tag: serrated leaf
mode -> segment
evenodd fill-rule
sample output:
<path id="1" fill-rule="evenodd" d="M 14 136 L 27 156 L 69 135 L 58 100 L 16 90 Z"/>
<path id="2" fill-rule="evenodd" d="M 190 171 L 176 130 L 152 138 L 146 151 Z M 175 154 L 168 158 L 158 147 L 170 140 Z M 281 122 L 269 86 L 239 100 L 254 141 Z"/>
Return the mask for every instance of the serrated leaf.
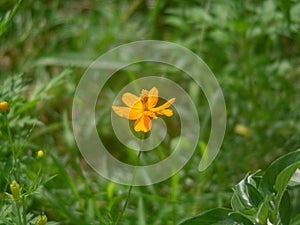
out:
<path id="1" fill-rule="evenodd" d="M 36 106 L 40 101 L 40 99 L 35 99 L 35 100 L 27 102 L 14 113 L 14 115 L 18 115 L 22 113 L 27 111 L 27 110 Z"/>
<path id="2" fill-rule="evenodd" d="M 5 219 L 12 211 L 12 206 L 10 205 L 3 205 L 0 211 L 0 222 L 5 220 Z"/>
<path id="3" fill-rule="evenodd" d="M 7 26 L 12 19 L 16 13 L 18 9 L 21 2 L 21 0 L 17 2 L 12 10 L 8 11 L 2 19 L 0 16 L 0 36 L 6 31 L 7 27 Z"/>

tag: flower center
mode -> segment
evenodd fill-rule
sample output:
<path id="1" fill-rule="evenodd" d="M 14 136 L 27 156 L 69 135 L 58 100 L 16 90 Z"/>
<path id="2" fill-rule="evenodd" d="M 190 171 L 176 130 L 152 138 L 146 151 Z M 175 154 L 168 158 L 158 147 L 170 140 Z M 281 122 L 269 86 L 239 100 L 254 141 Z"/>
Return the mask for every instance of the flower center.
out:
<path id="1" fill-rule="evenodd" d="M 148 103 L 147 105 L 148 100 L 148 96 L 143 96 L 141 99 L 141 101 L 143 105 L 143 109 L 144 111 L 148 111 L 148 106 L 147 108 Z"/>

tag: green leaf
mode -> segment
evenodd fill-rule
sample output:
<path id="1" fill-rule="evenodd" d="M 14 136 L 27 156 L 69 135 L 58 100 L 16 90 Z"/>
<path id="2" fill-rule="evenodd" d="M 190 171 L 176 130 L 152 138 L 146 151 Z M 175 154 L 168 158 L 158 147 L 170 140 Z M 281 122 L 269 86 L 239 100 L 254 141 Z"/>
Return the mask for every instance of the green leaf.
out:
<path id="1" fill-rule="evenodd" d="M 33 92 L 31 95 L 31 100 L 38 99 L 48 99 L 54 96 L 49 95 L 49 90 L 56 88 L 61 85 L 64 84 L 66 77 L 70 75 L 73 72 L 69 69 L 65 69 L 58 75 L 53 78 L 48 82 L 38 86 L 37 87 Z"/>
<path id="2" fill-rule="evenodd" d="M 239 196 L 239 195 L 234 194 L 232 197 L 231 202 L 231 206 L 235 211 L 239 211 L 242 212 L 243 210 L 244 208 L 245 210 L 245 206 L 241 200 Z M 249 214 L 254 214 L 255 211 L 253 210 L 252 213 Z"/>
<path id="3" fill-rule="evenodd" d="M 299 186 L 300 184 L 300 169 L 297 169 L 296 171 L 289 182 L 289 184 L 287 185 L 292 186 Z"/>
<path id="4" fill-rule="evenodd" d="M 286 189 L 291 178 L 295 173 L 297 169 L 300 165 L 300 150 L 296 151 L 288 154 L 281 157 L 275 161 L 271 164 L 262 178 L 260 185 L 260 189 L 266 195 L 275 194 L 274 202 L 273 203 L 275 207 L 272 213 L 277 219 L 275 220 L 280 220 L 283 225 L 288 225 L 290 220 L 290 204 L 289 197 L 286 192 Z"/>
<path id="5" fill-rule="evenodd" d="M 14 113 L 16 115 L 18 115 L 29 110 L 31 108 L 35 107 L 40 101 L 40 99 L 35 99 L 35 100 L 27 102 Z"/>
<path id="6" fill-rule="evenodd" d="M 295 173 L 295 172 L 300 165 L 300 161 L 297 163 L 295 163 L 289 166 L 280 173 L 277 178 L 274 186 L 277 192 L 277 196 L 276 198 L 278 202 L 280 202 L 282 197 L 289 182 L 291 178 Z"/>
<path id="7" fill-rule="evenodd" d="M 2 163 L 4 164 L 0 164 L 2 168 L 2 170 L 0 174 L 0 186 L 1 190 L 4 190 L 5 188 L 6 182 L 11 170 L 12 170 L 13 166 L 13 157 L 11 156 L 5 160 L 7 161 Z"/>
<path id="8" fill-rule="evenodd" d="M 266 196 L 264 200 L 259 206 L 257 210 L 256 215 L 255 221 L 259 221 L 259 223 L 263 224 L 267 224 L 267 220 L 269 215 L 269 205 L 270 201 L 273 196 L 272 195 L 270 196 Z"/>
<path id="9" fill-rule="evenodd" d="M 252 206 L 254 206 L 258 207 L 261 202 L 263 199 L 263 197 L 256 187 L 255 187 L 248 183 L 244 184 L 246 185 L 248 193 L 248 197 L 250 202 Z"/>
<path id="10" fill-rule="evenodd" d="M 294 4 L 290 10 L 290 12 L 291 20 L 295 22 L 300 22 L 300 2 L 296 3 L 298 4 Z"/>
<path id="11" fill-rule="evenodd" d="M 233 187 L 234 194 L 232 198 L 231 204 L 233 209 L 247 215 L 255 215 L 255 211 L 259 206 L 259 204 L 263 201 L 263 197 L 256 187 L 256 182 L 253 178 L 253 175 L 247 175 L 240 183 Z"/>
<path id="12" fill-rule="evenodd" d="M 289 225 L 290 223 L 292 207 L 291 206 L 290 199 L 289 195 L 287 191 L 285 191 L 281 200 L 279 209 L 279 213 L 281 221 L 283 225 Z"/>
<path id="13" fill-rule="evenodd" d="M 300 162 L 300 149 L 298 150 L 290 153 L 279 158 L 272 163 L 268 168 L 261 180 L 259 187 L 263 192 L 263 193 L 267 195 L 271 193 L 276 193 L 275 187 L 274 187 L 279 174 L 288 167 L 291 167 L 291 169 L 288 169 L 284 172 L 290 173 L 287 175 L 290 175 L 292 170 L 294 170 L 291 176 L 294 174 L 297 168 L 294 167 L 293 164 L 299 164 Z M 282 174 L 279 178 L 280 180 L 277 181 L 277 188 L 281 189 L 282 191 L 282 187 L 286 187 L 291 177 Z"/>
<path id="14" fill-rule="evenodd" d="M 144 210 L 144 204 L 143 199 L 140 195 L 139 197 L 138 204 L 138 212 L 137 210 L 138 216 L 138 224 L 140 225 L 144 225 L 148 224 L 146 222 Z"/>
<path id="15" fill-rule="evenodd" d="M 91 224 L 95 219 L 95 215 L 93 205 L 93 201 L 90 197 L 87 201 L 87 205 L 85 211 L 85 220 L 90 222 Z"/>
<path id="16" fill-rule="evenodd" d="M 198 224 L 205 225 L 233 225 L 237 224 L 244 225 L 253 225 L 253 223 L 249 220 L 240 214 L 238 213 L 232 212 L 232 210 L 223 208 L 215 208 L 217 209 L 210 210 L 188 219 L 179 224 L 182 225 L 200 225 Z"/>
<path id="17" fill-rule="evenodd" d="M 59 172 L 59 174 L 65 181 L 68 185 L 76 199 L 80 199 L 80 196 L 77 189 L 75 184 L 71 177 L 68 174 L 63 164 L 61 164 L 57 158 L 51 153 L 50 154 L 50 155 Z"/>
<path id="18" fill-rule="evenodd" d="M 16 13 L 18 9 L 21 2 L 21 0 L 16 4 L 15 4 L 14 8 L 6 13 L 4 17 L 0 18 L 0 37 L 6 30 L 8 25 Z"/>
<path id="19" fill-rule="evenodd" d="M 296 216 L 291 219 L 290 224 L 291 225 L 300 225 L 300 213 L 296 215 Z"/>
<path id="20" fill-rule="evenodd" d="M 2 205 L 2 206 L 0 210 L 0 223 L 7 221 L 7 219 L 12 212 L 12 205 Z"/>
<path id="21" fill-rule="evenodd" d="M 52 205 L 52 207 L 55 207 L 57 213 L 61 216 L 65 218 L 68 218 L 70 222 L 70 224 L 86 224 L 86 223 L 79 214 L 77 210 L 69 204 L 65 204 L 65 202 L 63 202 L 63 200 L 47 191 L 44 191 L 43 193 L 43 197 L 48 203 Z"/>
<path id="22" fill-rule="evenodd" d="M 234 221 L 233 225 L 238 225 L 236 224 L 243 225 L 251 225 L 249 224 L 253 225 L 253 223 L 248 219 L 241 214 L 236 212 L 231 213 L 229 214 L 230 218 L 232 218 Z"/>

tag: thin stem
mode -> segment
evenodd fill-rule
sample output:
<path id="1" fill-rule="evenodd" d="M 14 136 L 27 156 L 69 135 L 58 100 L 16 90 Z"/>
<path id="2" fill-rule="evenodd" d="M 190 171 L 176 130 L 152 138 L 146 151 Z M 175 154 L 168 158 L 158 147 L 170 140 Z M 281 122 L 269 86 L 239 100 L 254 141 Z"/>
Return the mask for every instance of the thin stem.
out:
<path id="1" fill-rule="evenodd" d="M 160 7 L 160 0 L 156 0 L 154 4 L 153 9 L 151 12 L 151 37 L 152 39 L 156 39 L 157 33 L 157 23 Z"/>
<path id="2" fill-rule="evenodd" d="M 9 122 L 6 114 L 5 116 L 5 121 L 6 123 L 8 136 L 11 150 L 13 155 L 13 168 L 15 167 L 16 163 L 16 154 L 12 138 L 11 132 L 9 126 Z"/>
<path id="3" fill-rule="evenodd" d="M 26 204 L 25 200 L 26 202 L 25 197 L 23 197 L 22 200 L 22 205 L 23 209 L 22 213 L 23 217 L 23 224 L 26 225 L 27 225 L 26 210 Z"/>
<path id="4" fill-rule="evenodd" d="M 133 187 L 133 183 L 135 179 L 136 175 L 136 170 L 134 170 L 134 171 L 130 187 L 129 188 L 125 202 L 125 203 L 120 214 L 119 215 L 115 223 L 115 225 L 117 225 L 123 216 L 124 213 L 126 209 L 129 202 L 129 198 L 130 198 Z M 142 150 L 143 141 L 145 137 L 145 134 L 143 134 L 142 141 L 140 149 L 140 151 L 138 152 L 137 161 L 138 164 L 139 166 L 140 158 L 142 152 L 141 148 Z"/>
<path id="5" fill-rule="evenodd" d="M 18 224 L 21 225 L 22 225 L 21 215 L 20 210 L 20 206 L 18 200 L 16 202 L 15 200 L 17 213 L 18 220 Z"/>

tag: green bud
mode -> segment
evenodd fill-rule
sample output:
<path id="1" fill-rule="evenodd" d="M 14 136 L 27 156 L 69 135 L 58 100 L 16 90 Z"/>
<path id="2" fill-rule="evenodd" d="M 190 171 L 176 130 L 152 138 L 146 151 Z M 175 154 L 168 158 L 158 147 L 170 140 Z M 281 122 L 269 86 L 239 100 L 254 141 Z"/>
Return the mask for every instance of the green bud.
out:
<path id="1" fill-rule="evenodd" d="M 14 181 L 10 184 L 10 188 L 13 198 L 14 201 L 18 201 L 20 198 L 20 188 L 19 184 L 15 181 Z"/>
<path id="2" fill-rule="evenodd" d="M 47 221 L 47 216 L 46 215 L 42 215 L 39 219 L 38 217 L 38 221 L 37 219 L 36 225 L 46 225 Z"/>

